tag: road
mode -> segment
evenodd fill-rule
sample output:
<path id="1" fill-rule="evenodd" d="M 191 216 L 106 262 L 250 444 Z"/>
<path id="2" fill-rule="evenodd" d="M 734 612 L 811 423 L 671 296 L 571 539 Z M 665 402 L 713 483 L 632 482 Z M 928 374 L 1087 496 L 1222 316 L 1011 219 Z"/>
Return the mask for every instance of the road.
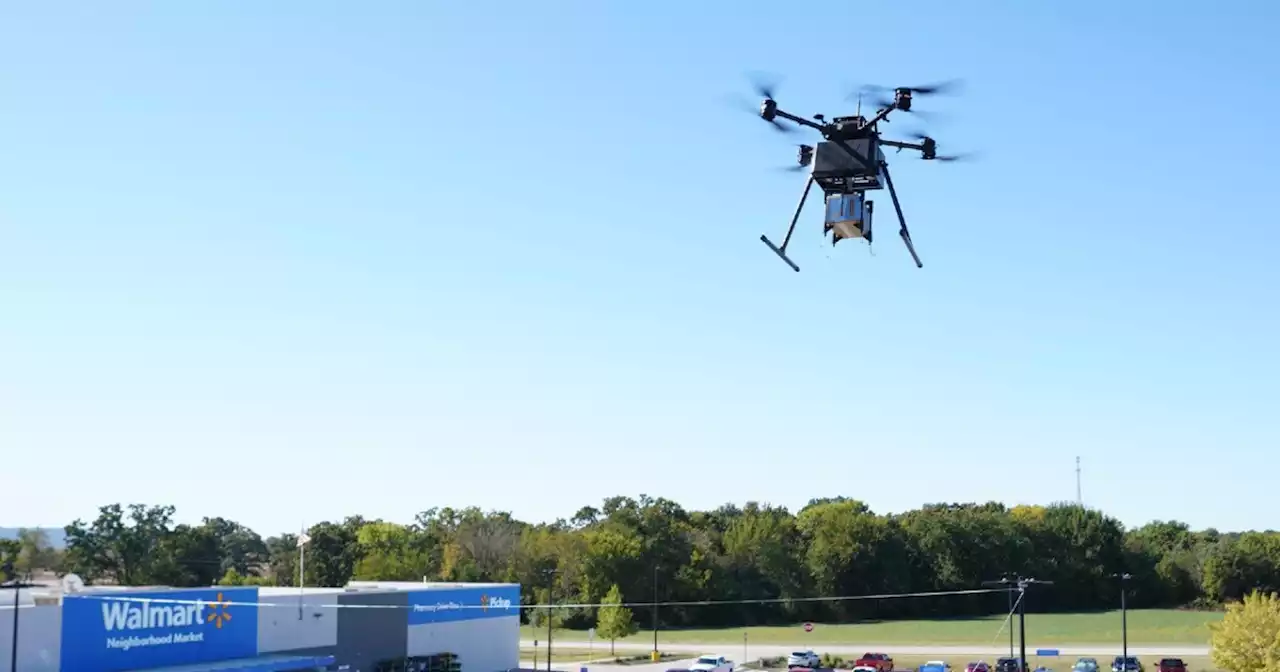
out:
<path id="1" fill-rule="evenodd" d="M 680 643 L 660 643 L 659 648 L 664 652 L 692 654 L 690 660 L 648 664 L 620 666 L 604 664 L 589 664 L 591 670 L 625 670 L 629 672 L 664 672 L 668 669 L 679 668 L 699 654 L 723 655 L 734 661 L 783 656 L 793 651 L 812 648 L 818 652 L 847 656 L 857 656 L 869 651 L 879 651 L 893 654 L 923 656 L 936 655 L 940 658 L 955 656 L 980 656 L 993 658 L 1008 654 L 1008 647 L 975 645 L 937 645 L 933 646 L 886 644 L 810 645 L 804 644 L 782 645 L 747 645 L 745 657 L 743 645 Z M 1185 657 L 1210 655 L 1207 646 L 1170 645 L 1166 647 L 1129 646 L 1128 654 L 1141 657 L 1181 656 Z M 1080 644 L 1053 646 L 1063 658 L 1084 655 L 1103 656 L 1120 655 L 1120 646 L 1113 644 Z M 586 649 L 593 646 L 607 656 L 608 642 L 595 642 L 554 640 L 553 646 L 575 649 Z M 653 648 L 650 643 L 631 642 L 615 644 L 618 654 L 648 651 Z M 582 663 L 553 663 L 553 669 L 577 671 Z M 521 640 L 521 649 L 533 648 L 533 642 Z M 1028 656 L 1034 656 L 1034 647 L 1028 645 Z M 528 668 L 530 661 L 523 661 L 520 666 Z"/>

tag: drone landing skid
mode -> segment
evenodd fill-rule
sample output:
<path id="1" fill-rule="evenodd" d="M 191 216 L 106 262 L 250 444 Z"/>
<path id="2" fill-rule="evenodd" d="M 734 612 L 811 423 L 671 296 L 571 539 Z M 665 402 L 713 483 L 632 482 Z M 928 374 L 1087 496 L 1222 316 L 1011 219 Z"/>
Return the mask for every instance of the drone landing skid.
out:
<path id="1" fill-rule="evenodd" d="M 783 241 L 781 245 L 775 245 L 767 236 L 762 234 L 760 239 L 796 272 L 800 271 L 799 267 L 786 256 L 786 249 L 793 234 L 800 215 L 808 195 L 814 183 L 814 179 L 811 175 L 807 180 L 807 182 Z"/>
<path id="2" fill-rule="evenodd" d="M 799 272 L 801 268 L 785 255 L 785 250 L 774 244 L 767 236 L 762 234 L 759 239 L 766 244 L 769 248 L 791 267 L 794 271 Z"/>

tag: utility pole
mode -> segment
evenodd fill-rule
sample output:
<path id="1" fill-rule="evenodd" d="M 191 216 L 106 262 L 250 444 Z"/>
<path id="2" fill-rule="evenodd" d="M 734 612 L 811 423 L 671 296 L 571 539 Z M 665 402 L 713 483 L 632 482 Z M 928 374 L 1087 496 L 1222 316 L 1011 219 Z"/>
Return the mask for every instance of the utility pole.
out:
<path id="1" fill-rule="evenodd" d="M 1110 575 L 1120 581 L 1121 589 L 1120 593 L 1121 597 L 1122 627 L 1122 669 L 1128 669 L 1127 642 L 1127 603 L 1126 598 L 1128 581 L 1132 580 L 1132 575 L 1128 573 L 1118 573 Z"/>
<path id="2" fill-rule="evenodd" d="M 1076 463 L 1076 479 L 1077 501 L 1078 506 L 1083 507 L 1081 484 L 1081 459 L 1077 455 L 1075 459 Z"/>
<path id="3" fill-rule="evenodd" d="M 1034 585 L 1053 585 L 1052 581 L 1044 581 L 1033 578 L 1018 576 L 1011 581 L 1007 576 L 998 581 L 983 582 L 983 585 L 996 585 L 1011 586 L 1010 597 L 1015 588 L 1018 594 L 1017 602 L 1019 622 L 1020 642 L 1020 651 L 1018 660 L 1019 672 L 1027 672 L 1027 653 L 1025 624 L 1026 594 L 1028 588 Z"/>
<path id="4" fill-rule="evenodd" d="M 12 579 L 4 584 L 3 588 L 13 590 L 14 595 L 12 605 L 13 613 L 12 642 L 10 656 L 10 672 L 18 672 L 19 632 L 20 598 L 21 590 L 42 586 L 43 584 L 25 582 L 19 579 L 12 563 L 7 561 L 0 569 L 7 576 Z"/>

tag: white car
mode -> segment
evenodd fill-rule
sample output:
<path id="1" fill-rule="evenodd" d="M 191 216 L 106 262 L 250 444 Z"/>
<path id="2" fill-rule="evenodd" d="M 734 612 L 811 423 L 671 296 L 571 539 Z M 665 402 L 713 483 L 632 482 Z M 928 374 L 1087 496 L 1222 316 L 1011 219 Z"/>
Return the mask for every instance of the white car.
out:
<path id="1" fill-rule="evenodd" d="M 797 667 L 808 668 L 816 668 L 821 666 L 821 657 L 812 650 L 805 651 L 793 652 L 788 656 L 787 663 L 788 669 Z"/>
<path id="2" fill-rule="evenodd" d="M 707 654 L 699 657 L 688 669 L 692 672 L 733 672 L 733 662 L 722 656 Z"/>

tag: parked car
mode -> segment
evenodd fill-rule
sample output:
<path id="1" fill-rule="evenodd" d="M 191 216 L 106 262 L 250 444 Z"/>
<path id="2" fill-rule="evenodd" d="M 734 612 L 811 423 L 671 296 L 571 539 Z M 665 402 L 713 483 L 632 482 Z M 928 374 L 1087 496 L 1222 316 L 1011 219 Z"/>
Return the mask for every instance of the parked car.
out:
<path id="1" fill-rule="evenodd" d="M 1144 667 L 1138 658 L 1134 656 L 1125 657 L 1121 656 L 1116 656 L 1113 661 L 1111 667 L 1111 672 L 1144 672 Z"/>
<path id="2" fill-rule="evenodd" d="M 892 657 L 884 653 L 878 653 L 868 652 L 855 661 L 855 667 L 860 666 L 870 667 L 880 672 L 893 672 L 894 668 L 894 662 Z"/>
<path id="3" fill-rule="evenodd" d="M 1157 665 L 1157 672 L 1187 672 L 1187 667 L 1184 661 L 1179 658 L 1164 658 L 1159 661 Z"/>
<path id="4" fill-rule="evenodd" d="M 689 668 L 693 672 L 733 672 L 733 662 L 722 656 L 707 654 L 698 658 Z"/>
<path id="5" fill-rule="evenodd" d="M 972 662 L 966 665 L 965 672 L 991 672 L 990 666 L 986 663 L 982 661 L 978 661 Z"/>
<path id="6" fill-rule="evenodd" d="M 1098 672 L 1099 668 L 1099 664 L 1095 658 L 1087 657 L 1083 657 L 1077 659 L 1072 669 L 1073 672 Z"/>
<path id="7" fill-rule="evenodd" d="M 918 672 L 950 672 L 951 666 L 944 661 L 936 660 L 928 661 L 918 668 Z"/>
<path id="8" fill-rule="evenodd" d="M 806 668 L 813 668 L 820 667 L 821 663 L 820 656 L 811 650 L 806 651 L 793 652 L 788 656 L 787 665 L 788 669 L 799 667 Z"/>
<path id="9" fill-rule="evenodd" d="M 1020 665 L 1019 658 L 1003 657 L 998 659 L 995 665 L 994 672 L 1027 672 L 1025 665 Z"/>

